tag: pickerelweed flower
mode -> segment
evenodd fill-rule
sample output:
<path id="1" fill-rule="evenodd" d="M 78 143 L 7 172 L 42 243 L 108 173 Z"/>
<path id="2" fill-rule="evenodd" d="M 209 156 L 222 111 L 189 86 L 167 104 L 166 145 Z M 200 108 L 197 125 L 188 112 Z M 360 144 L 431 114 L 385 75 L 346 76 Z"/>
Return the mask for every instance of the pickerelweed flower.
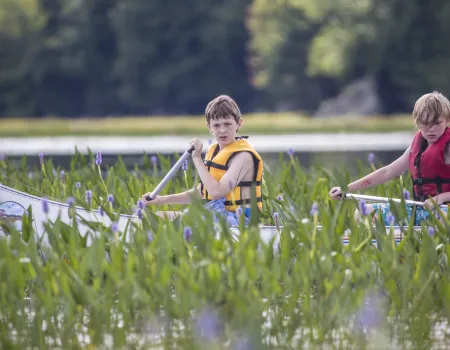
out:
<path id="1" fill-rule="evenodd" d="M 317 203 L 313 203 L 310 211 L 310 215 L 317 215 L 318 213 L 318 205 Z"/>
<path id="2" fill-rule="evenodd" d="M 136 213 L 138 217 L 138 218 L 142 220 L 143 218 L 143 214 L 141 209 L 138 209 Z"/>
<path id="3" fill-rule="evenodd" d="M 292 157 L 294 154 L 294 149 L 292 148 L 288 148 L 287 155 L 288 153 L 289 157 Z"/>
<path id="4" fill-rule="evenodd" d="M 147 242 L 150 243 L 154 240 L 154 237 L 152 231 L 149 230 L 147 233 Z"/>
<path id="5" fill-rule="evenodd" d="M 139 210 L 140 208 L 142 211 L 145 207 L 145 206 L 144 202 L 140 199 L 137 201 L 137 206 Z"/>
<path id="6" fill-rule="evenodd" d="M 110 193 L 107 197 L 107 201 L 112 204 L 114 204 L 114 196 L 111 194 Z"/>
<path id="7" fill-rule="evenodd" d="M 40 165 L 43 166 L 44 164 L 44 154 L 45 153 L 41 152 L 39 154 Z"/>
<path id="8" fill-rule="evenodd" d="M 150 160 L 153 166 L 156 166 L 158 163 L 158 159 L 157 157 L 153 155 L 154 156 L 151 156 Z"/>
<path id="9" fill-rule="evenodd" d="M 184 236 L 185 240 L 189 242 L 191 240 L 192 236 L 192 228 L 188 226 L 187 225 L 184 229 Z"/>
<path id="10" fill-rule="evenodd" d="M 395 223 L 395 218 L 392 214 L 388 214 L 387 219 L 387 220 L 389 224 L 390 225 L 394 225 Z"/>
<path id="11" fill-rule="evenodd" d="M 64 170 L 61 170 L 60 173 L 60 179 L 63 183 L 65 179 L 65 174 Z"/>
<path id="12" fill-rule="evenodd" d="M 403 195 L 405 200 L 409 200 L 410 198 L 410 192 L 406 189 L 403 190 Z"/>
<path id="13" fill-rule="evenodd" d="M 96 165 L 101 165 L 102 163 L 102 155 L 100 151 L 98 151 L 96 155 Z"/>
<path id="14" fill-rule="evenodd" d="M 382 322 L 384 317 L 383 314 L 382 302 L 381 297 L 375 294 L 371 293 L 365 297 L 362 307 L 356 315 L 355 322 L 356 326 L 363 327 L 369 329 L 373 329 L 379 327 Z"/>
<path id="15" fill-rule="evenodd" d="M 278 202 L 279 201 L 282 201 L 283 199 L 283 197 L 280 193 L 277 197 Z"/>
<path id="16" fill-rule="evenodd" d="M 359 203 L 359 208 L 361 215 L 365 216 L 366 214 L 367 216 L 367 207 L 365 201 L 361 200 Z"/>
<path id="17" fill-rule="evenodd" d="M 67 200 L 67 205 L 68 203 L 69 208 L 73 207 L 75 203 L 75 198 L 73 197 L 69 197 Z"/>
<path id="18" fill-rule="evenodd" d="M 374 153 L 369 153 L 368 158 L 368 160 L 369 164 L 373 164 L 374 163 L 374 159 L 375 159 Z"/>
<path id="19" fill-rule="evenodd" d="M 45 214 L 48 214 L 49 212 L 49 204 L 47 196 L 46 198 L 45 196 L 42 200 L 42 209 Z"/>
<path id="20" fill-rule="evenodd" d="M 77 188 L 81 188 L 81 183 L 80 182 L 76 182 L 75 187 Z"/>
<path id="21" fill-rule="evenodd" d="M 435 234 L 435 230 L 434 228 L 430 226 L 429 228 L 428 226 L 428 232 L 429 236 L 434 236 Z"/>
<path id="22" fill-rule="evenodd" d="M 99 205 L 98 209 L 100 216 L 104 216 L 105 213 L 102 207 L 100 206 Z"/>
<path id="23" fill-rule="evenodd" d="M 219 336 L 222 326 L 220 321 L 216 313 L 211 309 L 207 308 L 200 313 L 197 321 L 196 328 L 196 333 L 202 338 L 210 341 Z"/>
<path id="24" fill-rule="evenodd" d="M 117 222 L 112 222 L 110 228 L 111 228 L 111 232 L 113 233 L 117 233 L 119 231 L 119 227 Z"/>
<path id="25" fill-rule="evenodd" d="M 187 171 L 188 169 L 188 162 L 189 161 L 185 160 L 182 165 L 182 171 Z"/>
<path id="26" fill-rule="evenodd" d="M 85 194 L 85 198 L 86 202 L 90 205 L 91 204 L 92 196 L 92 192 L 91 190 L 87 190 Z"/>

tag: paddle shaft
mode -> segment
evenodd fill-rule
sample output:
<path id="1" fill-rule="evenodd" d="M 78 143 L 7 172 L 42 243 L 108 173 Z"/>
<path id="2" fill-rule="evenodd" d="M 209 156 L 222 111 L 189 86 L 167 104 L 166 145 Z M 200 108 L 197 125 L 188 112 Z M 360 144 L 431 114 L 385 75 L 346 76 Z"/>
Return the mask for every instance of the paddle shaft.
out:
<path id="1" fill-rule="evenodd" d="M 150 201 L 156 198 L 156 197 L 165 186 L 172 178 L 185 161 L 189 158 L 194 150 L 193 146 L 188 149 L 187 149 L 162 180 L 150 195 L 146 197 L 146 201 Z"/>
<path id="2" fill-rule="evenodd" d="M 380 202 L 389 203 L 389 201 L 400 203 L 403 202 L 399 199 L 389 198 L 374 196 L 364 195 L 360 195 L 356 194 L 346 193 L 345 196 L 347 198 L 352 198 L 360 200 L 366 200 L 376 202 Z M 412 205 L 420 206 L 424 206 L 424 203 L 422 202 L 410 200 L 404 200 L 405 204 Z"/>

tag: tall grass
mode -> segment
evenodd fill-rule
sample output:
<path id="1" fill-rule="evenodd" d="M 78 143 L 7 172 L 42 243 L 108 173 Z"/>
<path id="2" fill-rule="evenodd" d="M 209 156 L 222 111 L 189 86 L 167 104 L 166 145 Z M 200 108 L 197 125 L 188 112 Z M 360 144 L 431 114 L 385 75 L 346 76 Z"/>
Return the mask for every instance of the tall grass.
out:
<path id="1" fill-rule="evenodd" d="M 89 247 L 77 233 L 75 219 L 73 227 L 59 221 L 46 225 L 51 246 L 43 247 L 31 240 L 32 230 L 27 235 L 12 231 L 8 239 L 0 240 L 0 340 L 2 347 L 10 349 L 40 348 L 189 349 L 264 349 L 275 348 L 348 349 L 431 348 L 433 344 L 449 344 L 437 336 L 437 329 L 446 329 L 450 310 L 449 223 L 447 218 L 424 225 L 422 235 L 405 226 L 405 238 L 398 246 L 379 220 L 373 228 L 366 216 L 358 228 L 353 219 L 356 201 L 329 201 L 327 196 L 330 186 L 347 183 L 351 179 L 345 169 L 331 171 L 318 166 L 308 169 L 303 168 L 294 157 L 287 159 L 281 155 L 276 169 L 266 169 L 263 190 L 265 204 L 261 219 L 262 224 L 280 224 L 281 241 L 277 250 L 261 241 L 258 226 L 249 226 L 236 241 L 223 223 L 220 236 L 216 235 L 211 215 L 198 203 L 194 203 L 182 221 L 168 222 L 154 216 L 155 207 L 148 207 L 131 243 L 109 227 L 96 227 L 98 236 Z M 43 161 L 42 167 L 29 171 L 25 157 L 19 166 L 4 160 L 0 162 L 2 184 L 36 195 L 43 194 L 62 201 L 73 195 L 78 205 L 96 208 L 101 204 L 108 212 L 133 213 L 140 196 L 154 188 L 171 166 L 168 159 L 160 158 L 156 162 L 146 159 L 144 166 L 129 171 L 120 158 L 113 167 L 96 166 L 94 155 L 75 154 L 63 177 L 50 159 Z M 192 188 L 198 180 L 190 167 L 170 182 L 163 192 L 172 193 Z M 398 179 L 367 192 L 375 195 L 401 197 L 403 190 Z M 342 235 L 347 228 L 353 229 L 349 245 L 342 245 Z M 395 211 L 398 221 L 404 218 L 404 208 L 400 204 Z M 372 171 L 368 165 L 359 164 L 359 175 Z M 88 189 L 93 193 L 91 206 L 86 203 L 85 193 Z M 378 238 L 378 249 L 370 244 L 369 236 Z M 406 174 L 402 180 L 405 187 L 412 185 Z M 114 204 L 107 202 L 108 193 L 114 195 Z M 429 235 L 427 226 L 434 227 L 435 235 Z M 178 209 L 182 207 L 172 206 L 157 209 Z M 310 212 L 315 202 L 319 211 Z"/>

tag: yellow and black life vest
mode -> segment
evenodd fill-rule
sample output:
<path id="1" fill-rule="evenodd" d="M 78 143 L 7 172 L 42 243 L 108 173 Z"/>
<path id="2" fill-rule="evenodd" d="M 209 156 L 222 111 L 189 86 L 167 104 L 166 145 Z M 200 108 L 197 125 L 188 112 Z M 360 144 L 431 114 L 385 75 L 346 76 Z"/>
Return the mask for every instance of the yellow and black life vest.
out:
<path id="1" fill-rule="evenodd" d="M 218 143 L 210 145 L 205 156 L 204 164 L 207 168 L 210 174 L 218 181 L 222 178 L 228 169 L 228 166 L 232 158 L 237 154 L 241 152 L 250 152 L 253 158 L 255 175 L 253 181 L 240 181 L 233 190 L 226 195 L 225 202 L 226 209 L 233 212 L 244 204 L 251 204 L 251 198 L 245 199 L 242 198 L 242 187 L 251 187 L 255 185 L 257 206 L 261 212 L 262 210 L 262 197 L 261 188 L 263 169 L 263 162 L 261 157 L 245 138 L 248 138 L 244 136 L 236 138 L 236 141 L 228 145 L 219 152 L 219 145 Z M 201 183 L 201 190 L 204 199 L 209 200 L 213 200 L 204 187 L 203 183 Z"/>

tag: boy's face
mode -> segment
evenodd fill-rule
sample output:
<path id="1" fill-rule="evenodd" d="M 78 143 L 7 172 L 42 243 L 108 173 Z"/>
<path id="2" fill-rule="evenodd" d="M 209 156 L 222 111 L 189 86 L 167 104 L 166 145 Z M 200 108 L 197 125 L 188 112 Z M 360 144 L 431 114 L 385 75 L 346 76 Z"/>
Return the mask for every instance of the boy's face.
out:
<path id="1" fill-rule="evenodd" d="M 237 124 L 234 118 L 230 117 L 231 118 L 221 118 L 214 120 L 210 120 L 210 123 L 208 125 L 210 131 L 215 137 L 220 146 L 225 146 L 235 141 L 235 137 L 237 130 L 241 127 L 242 123 L 242 119 L 241 118 Z"/>
<path id="2" fill-rule="evenodd" d="M 418 126 L 421 132 L 423 137 L 427 140 L 429 144 L 432 144 L 438 140 L 443 134 L 447 125 L 447 121 L 442 117 L 435 121 L 434 122 L 432 117 L 427 118 L 429 119 L 425 119 L 418 124 Z"/>

